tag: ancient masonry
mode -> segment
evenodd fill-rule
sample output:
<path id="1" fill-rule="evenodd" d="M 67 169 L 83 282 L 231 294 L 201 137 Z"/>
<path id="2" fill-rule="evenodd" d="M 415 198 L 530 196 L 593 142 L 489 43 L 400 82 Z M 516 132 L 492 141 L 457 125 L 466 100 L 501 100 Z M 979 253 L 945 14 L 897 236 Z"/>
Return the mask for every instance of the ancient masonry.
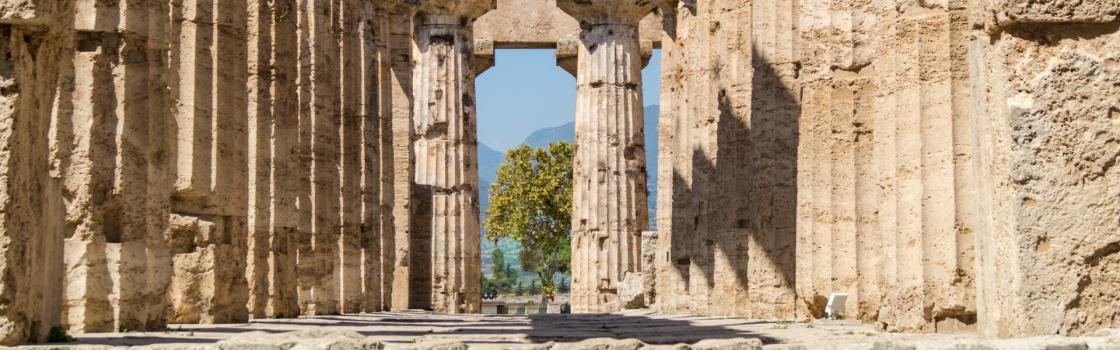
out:
<path id="1" fill-rule="evenodd" d="M 641 83 L 642 56 L 638 30 L 641 19 L 652 12 L 654 6 L 649 2 L 601 1 L 590 3 L 577 0 L 559 0 L 557 6 L 580 21 L 581 30 L 577 46 L 576 156 L 574 165 L 572 227 L 572 290 L 573 312 L 608 312 L 618 310 L 617 286 L 627 272 L 635 272 L 639 270 L 640 236 L 648 221 L 643 126 L 644 122 Z"/>
<path id="2" fill-rule="evenodd" d="M 163 329 L 168 323 L 219 323 L 261 318 L 423 308 L 449 313 L 480 311 L 475 77 L 493 64 L 494 48 L 556 48 L 558 65 L 578 77 L 576 199 L 573 211 L 573 299 L 576 312 L 616 311 L 622 280 L 641 280 L 647 305 L 664 312 L 788 319 L 821 317 L 829 293 L 848 292 L 847 316 L 896 331 L 937 332 L 974 329 L 985 336 L 1076 335 L 1120 325 L 1120 78 L 1120 2 L 1113 0 L 654 0 L 0 0 L 0 345 L 39 341 L 56 325 L 75 333 Z M 661 123 L 643 126 L 640 71 L 654 46 L 662 49 Z M 646 176 L 659 176 L 657 234 L 646 234 Z M 658 159 L 644 159 L 643 133 L 657 131 L 661 139 Z M 646 161 L 660 161 L 660 174 L 646 174 Z"/>
<path id="3" fill-rule="evenodd" d="M 413 81 L 414 179 L 412 190 L 414 210 L 412 240 L 417 243 L 411 247 L 413 272 L 426 278 L 414 279 L 410 307 L 429 308 L 439 312 L 457 313 L 462 312 L 477 313 L 481 311 L 481 274 L 478 165 L 477 160 L 477 126 L 474 108 L 474 77 L 478 71 L 489 67 L 473 65 L 473 20 L 490 9 L 486 2 L 473 0 L 447 0 L 422 2 L 415 20 L 415 49 Z"/>

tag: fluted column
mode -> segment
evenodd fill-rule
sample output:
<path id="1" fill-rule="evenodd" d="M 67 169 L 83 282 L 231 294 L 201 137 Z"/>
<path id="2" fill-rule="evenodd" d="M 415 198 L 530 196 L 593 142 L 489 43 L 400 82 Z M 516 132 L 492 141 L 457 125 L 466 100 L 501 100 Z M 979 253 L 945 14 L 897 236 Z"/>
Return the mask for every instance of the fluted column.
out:
<path id="1" fill-rule="evenodd" d="M 413 184 L 414 218 L 412 256 L 413 292 L 413 307 L 449 313 L 478 313 L 481 307 L 481 290 L 476 123 L 473 55 L 473 20 L 490 9 L 491 1 L 481 0 L 432 1 L 420 2 L 415 19 L 415 62 L 413 79 L 414 99 L 415 175 Z"/>
<path id="2" fill-rule="evenodd" d="M 581 22 L 581 44 L 578 49 L 576 133 L 576 151 L 572 221 L 572 303 L 574 312 L 610 312 L 618 310 L 617 289 L 626 272 L 640 272 L 640 234 L 648 225 L 646 174 L 643 139 L 643 107 L 641 83 L 642 56 L 638 30 L 639 21 L 653 10 L 654 3 L 617 0 L 558 0 L 557 6 Z"/>

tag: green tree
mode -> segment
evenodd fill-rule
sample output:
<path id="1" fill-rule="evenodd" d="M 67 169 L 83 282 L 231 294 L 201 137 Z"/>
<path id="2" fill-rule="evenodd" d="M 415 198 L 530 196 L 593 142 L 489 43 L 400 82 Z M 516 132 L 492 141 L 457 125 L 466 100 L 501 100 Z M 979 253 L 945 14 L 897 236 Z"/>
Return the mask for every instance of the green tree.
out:
<path id="1" fill-rule="evenodd" d="M 524 145 L 508 151 L 490 190 L 490 206 L 487 210 L 484 222 L 487 238 L 492 239 L 507 237 L 520 242 L 522 246 L 520 256 L 523 269 L 536 272 L 540 279 L 543 294 L 551 299 L 557 292 L 557 286 L 553 278 L 556 272 L 568 272 L 571 256 L 570 231 L 571 224 L 573 147 L 565 142 L 557 142 L 544 149 L 535 149 Z"/>
<path id="2" fill-rule="evenodd" d="M 492 251 L 491 255 L 492 263 L 490 276 L 484 277 L 483 284 L 483 291 L 490 295 L 494 295 L 513 292 L 513 285 L 517 279 L 517 270 L 511 266 L 505 259 L 504 253 L 500 248 Z"/>
<path id="3" fill-rule="evenodd" d="M 511 265 L 507 265 L 504 272 L 506 280 L 508 280 L 512 287 L 513 281 L 518 281 L 520 277 L 520 273 L 518 269 Z"/>
<path id="4" fill-rule="evenodd" d="M 496 247 L 491 254 L 492 261 L 491 272 L 493 276 L 498 277 L 504 277 L 505 275 L 506 264 L 504 254 L 501 249 Z"/>
<path id="5" fill-rule="evenodd" d="M 539 283 L 535 280 L 533 280 L 530 285 L 528 290 L 528 294 L 531 295 L 537 295 L 542 293 L 543 292 L 542 288 Z"/>

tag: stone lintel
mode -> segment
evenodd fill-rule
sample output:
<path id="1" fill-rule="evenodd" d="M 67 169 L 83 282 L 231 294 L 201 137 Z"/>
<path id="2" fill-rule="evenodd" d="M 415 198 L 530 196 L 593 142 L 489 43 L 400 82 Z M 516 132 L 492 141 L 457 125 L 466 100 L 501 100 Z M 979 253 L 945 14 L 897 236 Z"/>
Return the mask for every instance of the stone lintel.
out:
<path id="1" fill-rule="evenodd" d="M 567 14 L 556 5 L 556 0 L 497 0 L 497 8 L 477 19 L 473 33 L 476 40 L 492 40 L 496 49 L 561 49 L 564 42 L 570 40 L 578 41 L 581 28 L 578 20 Z M 662 33 L 662 16 L 655 12 L 647 15 L 640 22 L 640 35 L 643 43 L 649 42 L 650 49 L 660 48 Z"/>
<path id="2" fill-rule="evenodd" d="M 470 23 L 463 20 L 475 20 L 493 9 L 495 4 L 493 0 L 410 0 L 405 3 L 413 5 L 417 14 L 427 16 L 437 20 L 442 23 L 446 24 L 451 23 Z"/>
<path id="3" fill-rule="evenodd" d="M 556 0 L 557 7 L 567 14 L 580 22 L 582 27 L 598 25 L 615 25 L 619 24 L 632 25 L 637 25 L 646 17 L 653 13 L 658 6 L 657 1 L 608 0 Z"/>

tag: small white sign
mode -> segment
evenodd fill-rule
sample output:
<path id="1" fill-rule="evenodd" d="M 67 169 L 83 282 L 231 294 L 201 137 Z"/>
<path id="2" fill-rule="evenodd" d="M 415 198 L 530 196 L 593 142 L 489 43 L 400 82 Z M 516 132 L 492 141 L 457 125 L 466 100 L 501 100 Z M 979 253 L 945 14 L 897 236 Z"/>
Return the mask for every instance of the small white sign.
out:
<path id="1" fill-rule="evenodd" d="M 842 319 L 845 312 L 845 306 L 848 295 L 845 293 L 831 293 L 828 299 L 825 311 L 827 318 L 832 319 Z"/>

